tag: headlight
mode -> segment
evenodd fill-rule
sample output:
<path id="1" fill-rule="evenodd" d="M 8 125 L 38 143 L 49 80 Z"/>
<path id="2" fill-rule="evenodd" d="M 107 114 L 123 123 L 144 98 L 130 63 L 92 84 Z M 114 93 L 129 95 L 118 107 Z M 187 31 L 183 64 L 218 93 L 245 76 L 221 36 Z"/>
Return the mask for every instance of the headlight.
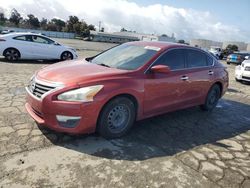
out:
<path id="1" fill-rule="evenodd" d="M 82 88 L 73 90 L 60 94 L 57 98 L 59 99 L 57 100 L 67 101 L 84 102 L 89 102 L 93 101 L 94 96 L 103 88 L 103 85 L 97 85 L 95 86 L 84 87 Z"/>

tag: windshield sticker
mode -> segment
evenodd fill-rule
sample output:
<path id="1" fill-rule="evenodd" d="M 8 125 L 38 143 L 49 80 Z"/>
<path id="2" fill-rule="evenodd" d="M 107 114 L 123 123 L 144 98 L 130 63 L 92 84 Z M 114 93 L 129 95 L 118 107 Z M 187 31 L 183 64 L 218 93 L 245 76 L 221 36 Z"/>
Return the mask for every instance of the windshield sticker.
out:
<path id="1" fill-rule="evenodd" d="M 161 49 L 162 48 L 151 46 L 145 46 L 144 48 L 149 50 L 160 51 Z"/>

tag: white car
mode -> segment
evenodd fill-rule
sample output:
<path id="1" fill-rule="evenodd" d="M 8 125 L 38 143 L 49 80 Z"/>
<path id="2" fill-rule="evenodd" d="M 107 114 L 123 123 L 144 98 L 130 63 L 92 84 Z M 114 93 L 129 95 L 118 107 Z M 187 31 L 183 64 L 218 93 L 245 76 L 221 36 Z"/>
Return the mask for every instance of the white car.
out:
<path id="1" fill-rule="evenodd" d="M 250 82 L 250 60 L 244 60 L 241 65 L 236 66 L 235 71 L 235 77 L 236 81 L 245 81 Z"/>
<path id="2" fill-rule="evenodd" d="M 7 60 L 12 61 L 14 61 L 20 59 L 44 60 L 50 60 L 54 59 L 57 60 L 64 60 L 73 59 L 77 58 L 77 55 L 76 50 L 70 47 L 62 45 L 55 41 L 45 36 L 39 34 L 29 33 L 9 33 L 11 34 L 0 35 L 0 56 L 4 56 Z"/>

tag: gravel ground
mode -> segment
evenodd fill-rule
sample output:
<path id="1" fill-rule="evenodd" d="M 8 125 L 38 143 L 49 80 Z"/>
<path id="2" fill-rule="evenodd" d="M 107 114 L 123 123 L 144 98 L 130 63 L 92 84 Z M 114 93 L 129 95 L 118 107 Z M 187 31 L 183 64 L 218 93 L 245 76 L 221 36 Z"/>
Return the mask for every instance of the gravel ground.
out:
<path id="1" fill-rule="evenodd" d="M 0 59 L 0 187 L 137 187 L 250 187 L 250 85 L 239 83 L 234 80 L 234 65 L 227 66 L 230 73 L 230 83 L 229 90 L 221 100 L 214 111 L 210 113 L 200 111 L 198 107 L 191 108 L 163 115 L 137 122 L 128 135 L 120 139 L 106 140 L 94 134 L 74 136 L 54 132 L 37 126 L 35 122 L 28 116 L 24 108 L 25 98 L 25 87 L 31 75 L 37 70 L 51 62 L 22 61 L 10 63 Z M 93 55 L 113 46 L 113 44 L 86 42 L 75 40 L 58 40 L 58 41 L 77 48 L 81 58 Z"/>

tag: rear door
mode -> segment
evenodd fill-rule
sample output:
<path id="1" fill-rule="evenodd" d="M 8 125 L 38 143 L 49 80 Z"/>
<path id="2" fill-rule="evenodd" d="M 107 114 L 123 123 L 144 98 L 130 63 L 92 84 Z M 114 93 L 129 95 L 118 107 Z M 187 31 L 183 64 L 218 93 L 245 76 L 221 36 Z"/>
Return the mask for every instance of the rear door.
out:
<path id="1" fill-rule="evenodd" d="M 214 78 L 213 62 L 213 58 L 208 55 L 204 52 L 198 49 L 193 49 L 189 48 L 191 49 L 185 49 L 187 68 L 186 73 L 187 79 L 188 84 L 189 82 L 189 86 L 186 92 L 186 99 L 185 104 L 188 106 L 192 106 L 202 104 L 204 103 L 207 93 L 211 85 Z"/>
<path id="2" fill-rule="evenodd" d="M 152 66 L 159 65 L 165 65 L 170 66 L 171 72 L 167 73 L 153 73 L 149 71 L 147 72 L 145 82 L 144 110 L 144 114 L 147 116 L 152 116 L 156 114 L 162 113 L 176 109 L 180 108 L 185 100 L 186 96 L 187 88 L 189 87 L 189 83 L 185 79 L 186 74 L 185 73 L 185 55 L 183 49 L 172 49 L 161 56 Z"/>
<path id="3" fill-rule="evenodd" d="M 20 51 L 21 55 L 21 58 L 24 59 L 30 59 L 35 58 L 35 56 L 33 52 L 33 43 L 28 39 L 30 39 L 29 35 L 22 35 L 14 37 L 12 41 L 11 40 L 12 44 L 11 45 Z"/>

